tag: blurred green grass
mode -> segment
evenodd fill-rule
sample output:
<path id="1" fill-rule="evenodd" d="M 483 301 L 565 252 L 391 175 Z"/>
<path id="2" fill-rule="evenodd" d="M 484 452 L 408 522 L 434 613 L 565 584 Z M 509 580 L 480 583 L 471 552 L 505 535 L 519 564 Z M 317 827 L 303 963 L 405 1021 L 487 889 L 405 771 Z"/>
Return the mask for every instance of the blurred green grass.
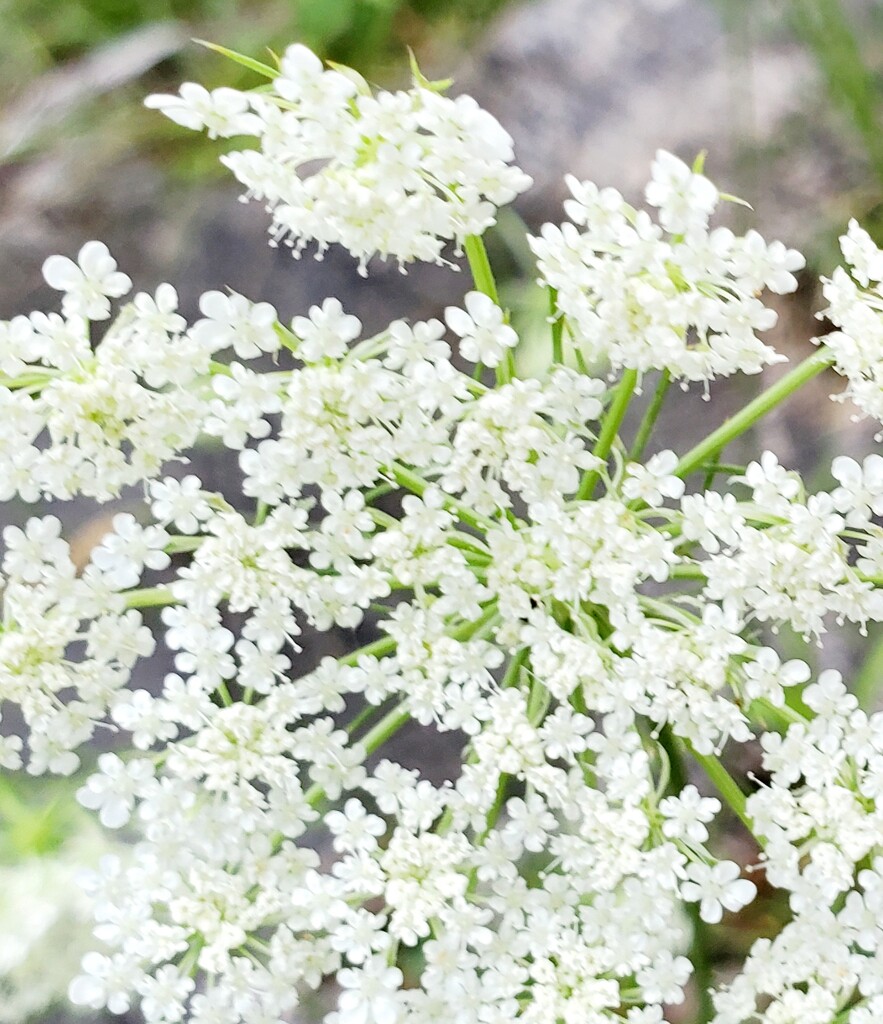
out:
<path id="1" fill-rule="evenodd" d="M 807 94 L 808 115 L 828 123 L 847 149 L 856 152 L 864 170 L 863 180 L 845 185 L 842 193 L 831 198 L 829 223 L 821 224 L 816 249 L 808 254 L 812 266 L 829 267 L 839 260 L 838 235 L 849 217 L 857 217 L 870 232 L 879 246 L 883 244 L 883 4 L 870 0 L 711 0 L 723 16 L 737 68 L 749 66 L 753 50 L 768 34 L 789 33 L 808 54 L 818 71 L 823 93 L 814 99 Z M 757 154 L 753 175 L 760 181 L 767 172 L 763 154 Z M 750 91 L 750 71 L 746 72 L 746 89 Z M 787 150 L 789 138 L 782 138 L 781 145 Z"/>
<path id="2" fill-rule="evenodd" d="M 436 30 L 470 30 L 488 21 L 508 0 L 247 0 L 67 0 L 63 4 L 47 5 L 40 0 L 1 0 L 0 15 L 3 31 L 0 43 L 0 89 L 6 94 L 25 84 L 31 78 L 137 28 L 154 22 L 177 21 L 204 33 L 207 29 L 223 33 L 237 49 L 282 45 L 297 38 L 325 56 L 371 68 L 388 68 L 399 63 L 403 44 Z M 184 69 L 200 62 L 199 57 L 184 56 L 182 62 Z"/>
<path id="3" fill-rule="evenodd" d="M 195 179 L 215 173 L 218 148 L 194 136 L 182 144 L 182 133 L 140 106 L 147 92 L 174 91 L 183 80 L 198 80 L 211 88 L 222 84 L 246 89 L 255 83 L 251 74 L 186 39 L 204 38 L 259 57 L 299 40 L 326 58 L 353 66 L 379 85 L 397 85 L 405 76 L 408 46 L 422 56 L 438 54 L 440 62 L 470 41 L 509 0 L 70 0 L 48 6 L 40 0 L 0 0 L 0 109 L 22 102 L 38 82 L 53 84 L 52 75 L 60 69 L 69 69 L 149 26 L 177 26 L 183 45 L 142 75 L 113 89 L 100 90 L 80 100 L 60 124 L 28 134 L 27 143 L 7 154 L 7 160 L 18 161 L 69 136 L 114 136 L 110 152 L 149 150 L 175 172 Z"/>

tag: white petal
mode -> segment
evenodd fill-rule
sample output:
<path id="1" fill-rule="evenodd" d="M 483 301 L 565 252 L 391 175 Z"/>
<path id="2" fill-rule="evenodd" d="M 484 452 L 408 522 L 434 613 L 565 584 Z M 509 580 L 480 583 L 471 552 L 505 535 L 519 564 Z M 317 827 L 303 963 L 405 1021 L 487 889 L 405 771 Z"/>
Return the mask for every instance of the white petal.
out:
<path id="1" fill-rule="evenodd" d="M 457 334 L 461 337 L 474 332 L 475 326 L 474 322 L 470 316 L 463 310 L 457 307 L 446 307 L 444 316 L 449 327 Z"/>
<path id="2" fill-rule="evenodd" d="M 78 262 L 84 273 L 88 277 L 99 280 L 112 274 L 117 269 L 117 264 L 111 255 L 106 245 L 100 241 L 94 240 L 86 243 L 82 246 L 78 254 Z"/>
<path id="3" fill-rule="evenodd" d="M 60 291 L 69 291 L 78 287 L 83 282 L 83 274 L 79 267 L 68 257 L 53 255 L 46 259 L 42 268 L 42 273 L 45 281 L 53 288 Z"/>
<path id="4" fill-rule="evenodd" d="M 230 319 L 231 311 L 231 306 L 229 297 L 220 291 L 215 290 L 204 293 L 200 298 L 199 303 L 199 307 L 204 316 L 212 319 L 225 321 Z"/>

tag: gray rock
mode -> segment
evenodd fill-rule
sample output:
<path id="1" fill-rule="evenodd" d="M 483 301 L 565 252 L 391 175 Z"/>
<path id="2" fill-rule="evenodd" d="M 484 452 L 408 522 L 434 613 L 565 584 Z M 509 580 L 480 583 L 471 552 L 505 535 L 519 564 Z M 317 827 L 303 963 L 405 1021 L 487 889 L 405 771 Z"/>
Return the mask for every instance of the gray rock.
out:
<path id="1" fill-rule="evenodd" d="M 543 0 L 510 9 L 456 77 L 457 88 L 475 95 L 514 135 L 520 164 L 536 179 L 535 189 L 524 198 L 523 208 L 529 220 L 558 219 L 565 172 L 618 188 L 631 198 L 640 196 L 656 148 L 667 148 L 689 162 L 702 150 L 708 150 L 708 174 L 729 192 L 745 196 L 757 210 L 751 221 L 764 233 L 802 246 L 812 240 L 818 225 L 818 210 L 866 173 L 861 148 L 850 141 L 849 123 L 832 110 L 811 55 L 783 26 L 782 6 L 759 0 L 749 4 L 706 0 Z M 857 1 L 849 9 L 860 19 L 870 4 Z M 725 24 L 724 11 L 733 11 L 732 31 Z"/>

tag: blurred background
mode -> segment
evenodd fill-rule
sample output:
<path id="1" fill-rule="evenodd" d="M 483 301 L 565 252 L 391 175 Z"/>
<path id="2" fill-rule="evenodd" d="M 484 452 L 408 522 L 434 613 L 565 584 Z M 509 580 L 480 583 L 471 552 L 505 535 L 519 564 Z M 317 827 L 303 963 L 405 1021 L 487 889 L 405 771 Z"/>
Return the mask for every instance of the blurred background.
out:
<path id="1" fill-rule="evenodd" d="M 41 262 L 51 253 L 74 254 L 87 239 L 102 238 L 141 291 L 168 280 L 177 286 L 185 314 L 193 318 L 201 292 L 224 286 L 275 304 L 285 319 L 334 294 L 373 331 L 392 318 L 433 316 L 468 289 L 467 275 L 416 267 L 405 276 L 381 264 L 365 284 L 347 255 L 333 250 L 321 264 L 267 247 L 266 216 L 258 206 L 237 204 L 237 188 L 216 160 L 224 145 L 180 128 L 141 104 L 151 92 L 174 92 L 182 81 L 249 88 L 254 76 L 192 41 L 203 38 L 260 58 L 302 40 L 325 57 L 354 66 L 373 83 L 390 89 L 408 84 L 407 46 L 429 77 L 455 77 L 454 91 L 469 92 L 496 115 L 515 138 L 519 164 L 535 177 L 537 187 L 505 214 L 487 242 L 506 279 L 503 294 L 526 341 L 518 357 L 525 372 L 538 365 L 534 339 L 543 328 L 543 296 L 535 286 L 522 230 L 559 217 L 565 172 L 613 185 L 638 200 L 656 148 L 664 146 L 688 161 L 707 149 L 707 173 L 723 190 L 749 199 L 753 212 L 733 205 L 727 212 L 735 228 L 751 227 L 805 251 L 810 266 L 799 294 L 782 302 L 774 343 L 795 359 L 810 351 L 820 300 L 814 279 L 837 263 L 837 236 L 853 215 L 883 242 L 883 5 L 873 0 L 209 0 L 0 0 L 0 319 L 56 304 L 40 277 Z M 71 782 L 37 786 L 0 773 L 0 1024 L 70 1021 L 57 1000 L 89 939 L 75 877 L 83 864 L 96 862 L 107 842 L 76 809 Z M 770 448 L 821 486 L 833 453 L 865 454 L 873 444 L 873 424 L 853 421 L 851 407 L 827 401 L 837 381 L 824 378 L 763 424 L 752 446 Z M 656 447 L 684 448 L 782 371 L 774 367 L 767 377 L 714 388 L 710 407 L 698 392 L 671 397 Z M 883 643 L 878 632 L 860 655 L 850 634 L 830 645 L 815 667 L 844 666 L 867 697 L 883 674 Z M 75 547 L 87 554 L 115 510 L 76 501 L 60 510 Z M 208 487 L 221 488 L 233 470 L 223 451 L 208 446 L 194 455 L 194 467 Z M 34 509 L 12 504 L 0 507 L 0 524 L 23 521 Z M 143 668 L 139 685 L 154 685 L 168 665 Z"/>

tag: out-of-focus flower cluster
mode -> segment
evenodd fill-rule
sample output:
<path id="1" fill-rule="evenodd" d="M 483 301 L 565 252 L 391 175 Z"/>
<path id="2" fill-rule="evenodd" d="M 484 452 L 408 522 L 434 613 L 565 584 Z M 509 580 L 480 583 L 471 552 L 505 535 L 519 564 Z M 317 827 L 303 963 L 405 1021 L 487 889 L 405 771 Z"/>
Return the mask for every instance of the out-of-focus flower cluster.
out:
<path id="1" fill-rule="evenodd" d="M 721 491 L 685 485 L 693 469 L 715 473 L 721 434 L 706 452 L 641 454 L 616 438 L 639 373 L 694 380 L 758 369 L 779 357 L 754 334 L 774 322 L 755 292 L 792 289 L 801 258 L 780 245 L 706 226 L 719 194 L 705 176 L 660 153 L 647 192 L 662 228 L 609 192 L 572 182 L 571 227 L 545 228 L 534 242 L 544 283 L 553 289 L 552 364 L 535 380 L 514 376 L 510 352 L 518 339 L 478 259 L 475 288 L 440 321 L 396 322 L 370 338 L 334 297 L 283 325 L 270 305 L 215 291 L 202 296 L 200 321 L 186 325 L 169 284 L 110 311 L 131 285 L 101 243 L 87 243 L 76 262 L 52 256 L 44 274 L 63 293 L 61 314 L 31 314 L 0 326 L 0 404 L 13 430 L 0 441 L 0 489 L 26 501 L 82 493 L 103 500 L 143 481 L 150 511 L 119 515 L 83 570 L 76 568 L 53 516 L 4 531 L 0 697 L 22 710 L 27 736 L 0 744 L 5 766 L 68 773 L 99 721 L 131 736 L 131 751 L 104 752 L 78 797 L 110 829 L 128 827 L 138 836 L 129 858 L 107 858 L 90 883 L 99 942 L 70 988 L 75 1003 L 122 1013 L 136 999 L 150 1024 L 277 1024 L 331 977 L 338 997 L 326 1024 L 662 1022 L 664 1005 L 681 1002 L 705 942 L 698 930 L 751 903 L 756 883 L 716 844 L 721 801 L 700 792 L 682 762 L 703 768 L 725 802 L 754 830 L 768 882 L 789 892 L 794 918 L 775 940 L 759 940 L 743 973 L 716 994 L 717 1024 L 835 1021 L 869 1021 L 883 991 L 883 932 L 876 902 L 883 846 L 883 718 L 860 711 L 835 674 L 812 672 L 770 641 L 780 627 L 820 643 L 834 624 L 883 621 L 883 458 L 834 460 L 832 490 L 812 493 L 769 452 L 727 477 Z M 275 221 L 302 240 L 341 241 L 363 262 L 375 253 L 435 260 L 451 239 L 474 257 L 493 210 L 525 185 L 508 161 L 509 138 L 468 100 L 449 101 L 426 87 L 373 97 L 298 46 L 287 52 L 272 90 L 246 94 L 190 86 L 153 104 L 189 127 L 262 136 L 262 149 L 228 159 L 238 175 L 271 201 Z M 455 736 L 463 755 L 458 777 L 440 787 L 381 754 L 386 741 L 408 722 Z M 240 460 L 242 495 L 223 495 L 167 467 L 201 436 L 219 438 Z M 378 639 L 306 672 L 298 666 L 302 631 L 373 626 Z M 719 759 L 725 743 L 750 743 L 762 726 L 768 786 L 746 799 Z M 140 610 L 157 606 L 175 668 L 153 692 L 127 686 L 132 666 L 155 646 Z M 853 384 L 868 373 L 861 363 L 837 340 L 830 358 Z M 614 382 L 576 369 L 587 358 L 625 372 Z M 94 347 L 89 322 L 111 321 Z"/>
<path id="2" fill-rule="evenodd" d="M 839 330 L 826 336 L 826 342 L 835 355 L 837 368 L 848 380 L 843 397 L 850 399 L 867 415 L 883 422 L 883 256 L 870 237 L 855 221 L 851 221 L 846 235 L 840 240 L 848 269 L 837 267 L 831 279 L 823 281 L 823 293 L 830 306 L 823 312 Z"/>
<path id="3" fill-rule="evenodd" d="M 10 791 L 3 789 L 3 826 L 0 841 L 0 958 L 0 1024 L 20 1024 L 27 1020 L 47 1019 L 45 1015 L 64 1002 L 71 976 L 79 969 L 82 958 L 95 944 L 91 935 L 92 907 L 80 884 L 82 873 L 96 868 L 102 856 L 123 848 L 87 819 L 84 812 L 71 816 L 68 810 L 41 807 L 24 809 L 13 797 L 16 811 L 24 811 L 23 815 L 10 814 Z M 11 831 L 18 843 L 7 842 Z"/>

